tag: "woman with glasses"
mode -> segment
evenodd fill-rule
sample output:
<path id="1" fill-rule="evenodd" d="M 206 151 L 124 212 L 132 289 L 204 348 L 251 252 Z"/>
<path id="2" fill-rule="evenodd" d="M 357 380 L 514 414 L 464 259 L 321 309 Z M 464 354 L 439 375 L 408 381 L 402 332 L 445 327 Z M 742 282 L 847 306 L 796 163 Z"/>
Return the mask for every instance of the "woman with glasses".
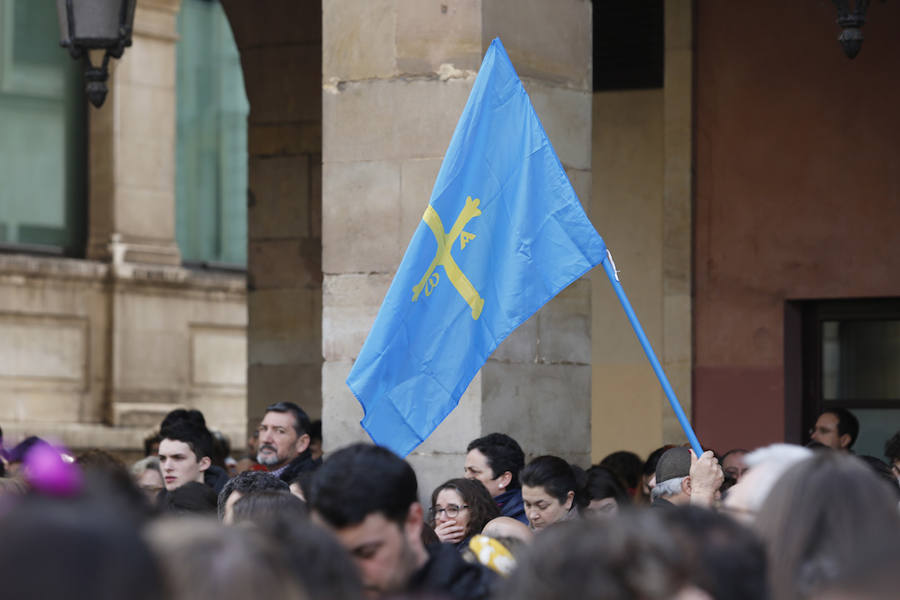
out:
<path id="1" fill-rule="evenodd" d="M 456 544 L 460 550 L 465 549 L 471 536 L 478 534 L 489 521 L 499 515 L 499 509 L 488 491 L 480 481 L 459 478 L 449 480 L 436 488 L 432 494 L 430 514 L 430 523 L 441 542 Z"/>

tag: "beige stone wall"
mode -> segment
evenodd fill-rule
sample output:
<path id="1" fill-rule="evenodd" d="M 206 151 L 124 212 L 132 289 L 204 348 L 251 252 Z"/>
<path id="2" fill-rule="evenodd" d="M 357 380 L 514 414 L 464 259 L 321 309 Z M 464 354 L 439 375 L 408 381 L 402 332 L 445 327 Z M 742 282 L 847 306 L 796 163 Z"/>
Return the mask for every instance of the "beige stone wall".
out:
<path id="1" fill-rule="evenodd" d="M 666 2 L 665 85 L 664 89 L 595 93 L 593 103 L 593 219 L 612 253 L 623 286 L 685 412 L 690 416 L 692 341 L 691 316 L 691 167 L 692 161 L 691 32 L 692 4 L 689 0 Z M 627 449 L 644 456 L 664 443 L 684 443 L 686 439 L 650 365 L 604 273 L 595 273 L 593 282 L 592 455 L 596 462 L 612 451 Z"/>
<path id="2" fill-rule="evenodd" d="M 99 109 L 89 108 L 89 203 L 87 260 L 0 254 L 0 419 L 8 445 L 30 434 L 57 440 L 76 450 L 95 446 L 126 454 L 139 450 L 143 439 L 169 410 L 180 406 L 202 409 L 211 428 L 225 432 L 237 449 L 245 445 L 247 348 L 246 280 L 243 275 L 194 272 L 182 269 L 174 237 L 175 101 L 175 23 L 180 0 L 140 0 L 136 14 L 133 46 L 113 66 L 106 103 Z"/>
<path id="3" fill-rule="evenodd" d="M 590 194 L 590 3 L 578 0 L 550 3 L 543 2 L 382 0 L 362 4 L 346 0 L 329 0 L 323 3 L 323 416 L 326 451 L 368 437 L 358 424 L 364 413 L 344 383 L 428 200 L 443 156 L 472 85 L 483 52 L 493 37 L 500 35 L 581 198 L 587 205 Z M 573 286 L 505 341 L 469 387 L 459 405 L 430 438 L 408 458 L 419 473 L 423 494 L 442 480 L 461 474 L 467 442 L 496 429 L 516 436 L 530 455 L 552 452 L 583 462 L 589 457 L 590 365 L 590 285 L 583 281 Z"/>
<path id="4" fill-rule="evenodd" d="M 244 444 L 246 389 L 246 307 L 243 277 L 231 275 L 196 274 L 179 268 L 103 264 L 97 261 L 6 255 L 0 261 L 0 419 L 8 445 L 30 434 L 53 438 L 75 449 L 100 447 L 119 452 L 135 450 L 166 413 L 179 406 L 202 409 L 211 428 L 223 431 L 238 448 Z"/>

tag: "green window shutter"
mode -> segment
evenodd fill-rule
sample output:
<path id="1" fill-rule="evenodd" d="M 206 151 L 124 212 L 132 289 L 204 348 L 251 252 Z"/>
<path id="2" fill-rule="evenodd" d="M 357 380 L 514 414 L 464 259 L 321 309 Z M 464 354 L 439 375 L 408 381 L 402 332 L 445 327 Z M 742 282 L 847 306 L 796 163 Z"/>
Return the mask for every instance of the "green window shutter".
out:
<path id="1" fill-rule="evenodd" d="M 83 254 L 85 226 L 85 153 L 84 101 L 81 63 L 72 60 L 58 44 L 58 28 L 54 3 L 29 0 L 0 0 L 0 183 L 0 243 L 35 246 L 70 255 Z"/>
<path id="2" fill-rule="evenodd" d="M 179 14 L 177 56 L 176 222 L 176 236 L 184 261 L 190 263 L 223 263 L 242 267 L 246 265 L 247 225 L 247 116 L 250 108 L 245 94 L 239 54 L 227 18 L 218 2 L 203 0 L 184 0 Z"/>

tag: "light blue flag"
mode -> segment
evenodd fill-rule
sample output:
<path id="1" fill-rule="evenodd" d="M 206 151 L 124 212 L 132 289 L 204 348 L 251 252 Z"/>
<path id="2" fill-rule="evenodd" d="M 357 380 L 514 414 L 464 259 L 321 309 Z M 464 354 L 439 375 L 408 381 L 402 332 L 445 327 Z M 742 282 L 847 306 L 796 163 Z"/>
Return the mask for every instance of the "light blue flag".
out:
<path id="1" fill-rule="evenodd" d="M 410 243 L 366 341 L 346 381 L 366 412 L 361 424 L 375 442 L 404 457 L 427 438 L 457 404 L 471 380 L 500 343 L 539 308 L 603 259 L 606 247 L 585 214 L 499 38 L 489 48 L 450 143 L 424 215 Z"/>

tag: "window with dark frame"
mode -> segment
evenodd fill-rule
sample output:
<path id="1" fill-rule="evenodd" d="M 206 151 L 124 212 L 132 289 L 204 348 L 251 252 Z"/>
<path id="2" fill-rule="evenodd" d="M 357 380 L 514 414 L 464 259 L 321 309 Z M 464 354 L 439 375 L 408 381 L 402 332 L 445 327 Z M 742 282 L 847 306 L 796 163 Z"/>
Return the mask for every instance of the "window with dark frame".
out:
<path id="1" fill-rule="evenodd" d="M 808 442 L 810 430 L 821 412 L 830 408 L 843 407 L 849 409 L 860 420 L 860 436 L 852 449 L 858 454 L 883 458 L 883 443 L 900 428 L 900 298 L 862 299 L 789 302 L 785 352 L 787 404 L 801 403 L 801 431 L 786 432 L 788 440 Z M 792 385 L 791 365 L 799 370 L 798 385 Z M 799 330 L 799 335 L 792 335 L 790 330 L 792 321 Z M 800 361 L 789 355 L 800 352 Z"/>

